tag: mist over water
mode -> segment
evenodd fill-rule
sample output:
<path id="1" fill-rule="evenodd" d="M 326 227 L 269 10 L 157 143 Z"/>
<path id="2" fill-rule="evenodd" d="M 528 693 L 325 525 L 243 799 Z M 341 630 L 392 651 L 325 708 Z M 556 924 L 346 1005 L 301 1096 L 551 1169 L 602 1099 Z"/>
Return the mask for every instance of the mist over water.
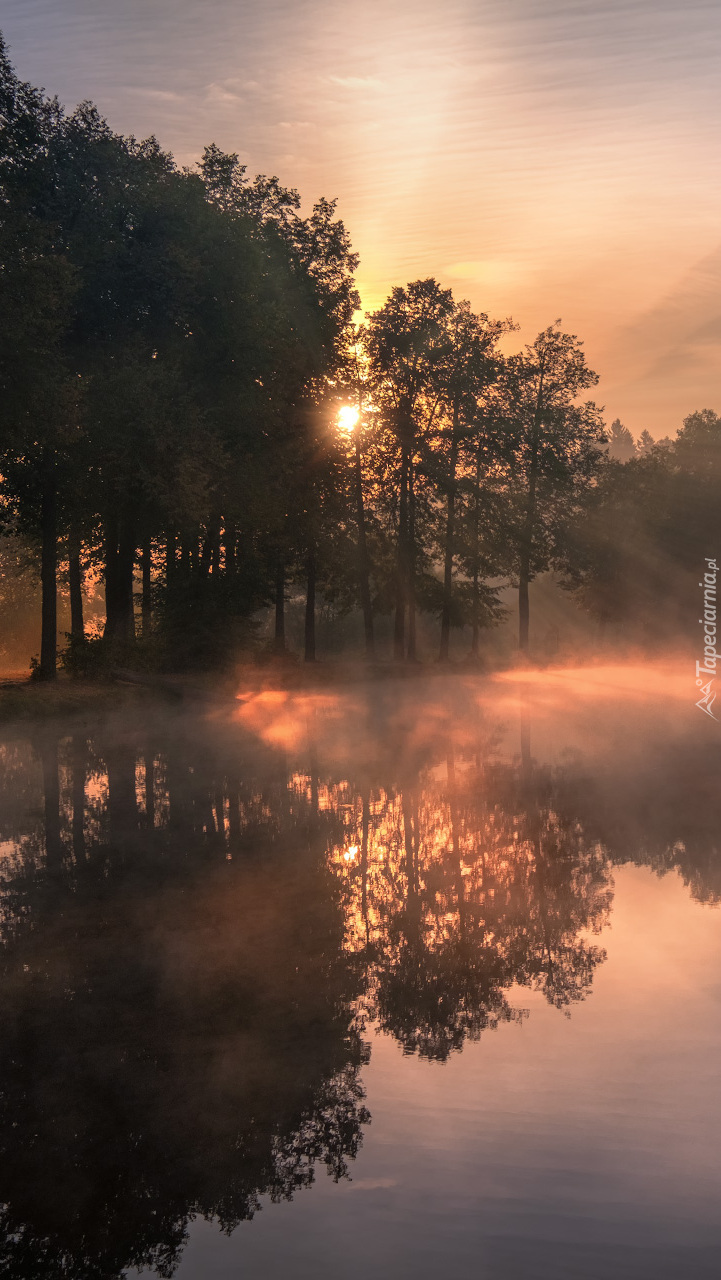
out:
<path id="1" fill-rule="evenodd" d="M 115 1278 L 145 1272 L 191 1280 L 231 1276 L 432 1276 L 441 1268 L 464 1278 L 713 1276 L 721 1237 L 718 1086 L 721 865 L 718 726 L 695 707 L 694 684 L 685 668 L 671 661 L 368 682 L 316 691 L 254 686 L 223 705 L 171 708 L 4 728 L 2 739 L 0 906 L 0 1275 Z"/>

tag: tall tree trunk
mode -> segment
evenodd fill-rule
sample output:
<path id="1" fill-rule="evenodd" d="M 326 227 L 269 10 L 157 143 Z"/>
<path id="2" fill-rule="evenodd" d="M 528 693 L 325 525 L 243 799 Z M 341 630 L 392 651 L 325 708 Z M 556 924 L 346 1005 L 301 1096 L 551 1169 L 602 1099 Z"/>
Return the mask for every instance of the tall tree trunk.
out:
<path id="1" fill-rule="evenodd" d="M 373 660 L 375 656 L 373 617 L 370 589 L 370 567 L 367 547 L 362 477 L 360 437 L 357 430 L 355 442 L 355 481 L 358 536 L 359 592 L 364 622 L 365 644 L 366 659 Z"/>
<path id="2" fill-rule="evenodd" d="M 166 590 L 170 590 L 173 584 L 177 565 L 176 556 L 176 535 L 173 533 L 168 533 L 166 539 L 165 572 L 166 570 Z"/>
<path id="3" fill-rule="evenodd" d="M 106 619 L 104 631 L 104 638 L 111 643 L 117 639 L 119 610 L 118 563 L 118 520 L 115 512 L 111 512 L 104 521 L 104 543 Z"/>
<path id="4" fill-rule="evenodd" d="M 220 517 L 216 516 L 214 525 L 212 546 L 211 547 L 211 574 L 217 579 L 220 569 L 221 535 Z"/>
<path id="5" fill-rule="evenodd" d="M 237 848 L 240 840 L 241 828 L 240 797 L 240 790 L 233 776 L 229 789 L 229 807 L 228 811 L 229 829 L 229 845 L 234 852 Z"/>
<path id="6" fill-rule="evenodd" d="M 527 560 L 524 556 L 522 560 L 519 578 L 519 649 L 523 652 L 527 652 L 529 647 L 529 620 L 530 616 L 529 605 L 529 581 Z"/>
<path id="7" fill-rule="evenodd" d="M 415 509 L 414 466 L 410 458 L 408 470 L 408 525 L 407 548 L 407 596 L 408 618 L 408 641 L 407 660 L 414 663 L 417 659 L 416 634 L 415 563 L 416 559 L 415 532 Z"/>
<path id="8" fill-rule="evenodd" d="M 82 585 L 83 587 L 83 574 L 80 556 L 80 537 L 74 527 L 68 541 L 68 575 L 71 615 L 71 639 L 74 644 L 82 644 L 85 638 L 84 627 Z"/>
<path id="9" fill-rule="evenodd" d="M 215 816 L 211 797 L 208 788 L 204 787 L 195 792 L 193 800 L 193 809 L 192 830 L 202 832 L 210 844 L 215 844 L 217 833 Z"/>
<path id="10" fill-rule="evenodd" d="M 209 576 L 211 570 L 212 558 L 212 530 L 209 526 L 204 536 L 201 536 L 199 562 L 198 567 L 200 580 L 206 580 Z"/>
<path id="11" fill-rule="evenodd" d="M 219 838 L 217 843 L 224 848 L 226 841 L 225 804 L 224 790 L 220 785 L 215 792 L 213 805 L 215 816 L 216 831 Z"/>
<path id="12" fill-rule="evenodd" d="M 150 637 L 152 624 L 152 604 L 151 600 L 152 582 L 151 574 L 152 546 L 150 539 L 146 539 L 142 548 L 142 585 L 141 608 L 142 636 L 145 641 Z"/>
<path id="13" fill-rule="evenodd" d="M 537 458 L 537 440 L 533 440 L 526 516 L 522 535 L 519 576 L 519 648 L 521 652 L 527 652 L 529 647 L 529 589 L 532 554 L 533 533 L 535 524 L 536 512 Z"/>
<path id="14" fill-rule="evenodd" d="M 452 584 L 455 530 L 455 508 L 456 474 L 458 450 L 458 403 L 454 400 L 451 445 L 449 465 L 446 526 L 444 565 L 444 583 L 439 661 L 448 662 L 449 652 L 452 598 Z"/>
<path id="15" fill-rule="evenodd" d="M 121 610 L 120 633 L 126 642 L 135 641 L 134 590 L 134 576 L 137 546 L 135 530 L 131 521 L 127 518 L 122 521 L 118 546 L 118 571 L 119 601 Z"/>
<path id="16" fill-rule="evenodd" d="M 217 573 L 219 554 L 220 530 L 220 515 L 213 513 L 210 518 L 205 536 L 202 542 L 202 548 L 200 556 L 199 571 L 201 579 L 206 580 L 211 572 Z"/>
<path id="17" fill-rule="evenodd" d="M 316 582 L 316 562 L 315 547 L 308 552 L 306 569 L 307 573 L 307 587 L 305 617 L 305 651 L 304 658 L 305 662 L 314 662 L 316 657 L 315 614 Z"/>
<path id="18" fill-rule="evenodd" d="M 183 533 L 181 536 L 181 550 L 180 565 L 183 582 L 186 586 L 189 583 L 191 575 L 191 555 L 189 534 Z"/>
<path id="19" fill-rule="evenodd" d="M 480 485 L 482 450 L 482 446 L 479 438 L 476 456 L 476 466 L 474 504 L 474 534 L 473 573 L 472 628 L 471 654 L 473 658 L 477 659 L 479 650 L 480 616 L 479 582 L 480 570 Z"/>
<path id="20" fill-rule="evenodd" d="M 38 676 L 44 680 L 54 680 L 57 674 L 57 487 L 54 456 L 49 451 L 44 451 L 41 499 L 41 589 L 42 593 L 41 608 L 41 646 Z"/>
<path id="21" fill-rule="evenodd" d="M 404 658 L 405 642 L 405 619 L 407 568 L 407 531 L 408 509 L 408 449 L 404 440 L 401 446 L 401 465 L 396 580 L 396 594 L 394 632 L 394 659 L 401 662 Z"/>
<path id="22" fill-rule="evenodd" d="M 105 637 L 113 644 L 131 642 L 135 637 L 133 586 L 136 548 L 135 533 L 132 523 L 128 518 L 120 519 L 113 513 L 105 520 L 105 580 L 106 614 Z"/>
<path id="23" fill-rule="evenodd" d="M 226 576 L 230 579 L 234 577 L 236 570 L 236 541 L 237 537 L 236 528 L 234 522 L 226 520 L 223 532 L 224 564 Z"/>
<path id="24" fill-rule="evenodd" d="M 540 434 L 543 406 L 544 380 L 544 368 L 541 366 L 531 433 L 531 453 L 529 473 L 529 482 L 526 513 L 521 543 L 519 578 L 519 650 L 524 653 L 528 653 L 529 643 L 529 586 L 531 574 L 533 539 L 536 517 L 536 500 L 538 473 L 538 458 Z"/>
<path id="25" fill-rule="evenodd" d="M 279 556 L 276 567 L 275 594 L 275 620 L 274 643 L 275 652 L 279 654 L 285 653 L 285 566 L 283 558 Z"/>
<path id="26" fill-rule="evenodd" d="M 149 828 L 153 828 L 155 824 L 155 759 L 153 750 L 147 746 L 144 755 L 144 784 L 145 814 L 146 824 Z"/>

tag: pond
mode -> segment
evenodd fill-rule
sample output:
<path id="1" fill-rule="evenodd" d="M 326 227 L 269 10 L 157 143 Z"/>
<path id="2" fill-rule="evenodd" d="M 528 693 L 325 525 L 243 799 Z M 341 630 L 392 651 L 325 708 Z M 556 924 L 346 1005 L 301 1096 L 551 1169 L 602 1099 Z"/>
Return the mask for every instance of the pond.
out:
<path id="1" fill-rule="evenodd" d="M 260 688 L 221 704 L 187 705 L 4 728 L 0 743 L 0 1274 L 23 1280 L 112 1280 L 140 1275 L 207 1280 L 334 1276 L 425 1280 L 443 1273 L 466 1280 L 698 1280 L 717 1275 L 721 1236 L 721 811 L 719 726 L 694 706 L 694 682 L 673 663 L 511 672 L 492 678 L 441 675 L 303 690 Z"/>

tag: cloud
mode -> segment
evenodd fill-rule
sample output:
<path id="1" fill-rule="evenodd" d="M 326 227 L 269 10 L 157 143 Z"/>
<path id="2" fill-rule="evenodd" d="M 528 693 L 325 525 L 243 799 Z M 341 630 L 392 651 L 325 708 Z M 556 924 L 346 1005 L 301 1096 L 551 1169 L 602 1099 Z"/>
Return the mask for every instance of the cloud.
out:
<path id="1" fill-rule="evenodd" d="M 205 89 L 205 98 L 207 103 L 212 104 L 226 104 L 231 103 L 236 104 L 242 102 L 242 94 L 230 87 L 224 82 L 208 84 Z"/>
<path id="2" fill-rule="evenodd" d="M 183 100 L 183 96 L 177 92 L 137 86 L 131 86 L 126 89 L 127 93 L 134 96 L 143 97 L 157 101 L 179 101 Z"/>
<path id="3" fill-rule="evenodd" d="M 503 284 L 517 281 L 522 273 L 522 268 L 519 262 L 508 259 L 489 259 L 456 262 L 445 267 L 444 274 L 450 278 L 472 283 L 478 283 L 490 285 Z"/>
<path id="4" fill-rule="evenodd" d="M 362 77 L 348 76 L 344 77 L 333 75 L 329 77 L 330 82 L 343 88 L 358 90 L 365 90 L 369 89 L 378 90 L 383 87 L 383 82 L 374 77 Z"/>

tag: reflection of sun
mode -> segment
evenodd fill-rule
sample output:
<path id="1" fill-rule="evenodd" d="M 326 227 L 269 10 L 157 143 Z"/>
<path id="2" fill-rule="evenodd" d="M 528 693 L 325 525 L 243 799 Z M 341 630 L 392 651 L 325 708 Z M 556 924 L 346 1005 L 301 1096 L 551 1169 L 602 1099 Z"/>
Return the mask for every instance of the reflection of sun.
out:
<path id="1" fill-rule="evenodd" d="M 341 429 L 351 434 L 358 423 L 360 414 L 358 408 L 350 405 L 346 405 L 339 408 L 338 418 L 338 422 Z"/>

